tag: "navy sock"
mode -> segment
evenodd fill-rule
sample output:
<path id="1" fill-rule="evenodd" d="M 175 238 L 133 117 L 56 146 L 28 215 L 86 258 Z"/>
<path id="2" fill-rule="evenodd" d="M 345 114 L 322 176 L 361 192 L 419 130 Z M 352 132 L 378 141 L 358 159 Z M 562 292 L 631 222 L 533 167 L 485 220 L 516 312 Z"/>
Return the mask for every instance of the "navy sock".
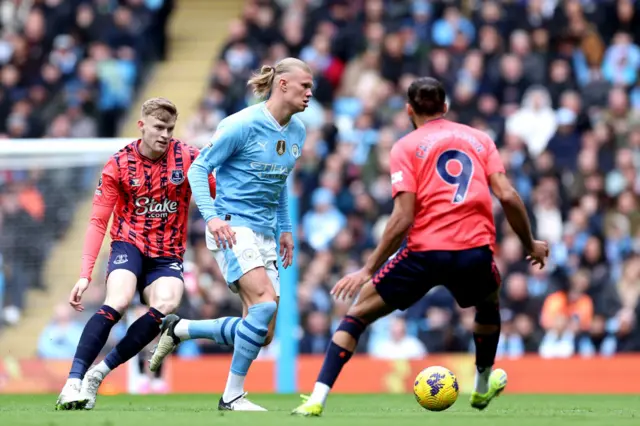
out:
<path id="1" fill-rule="evenodd" d="M 353 353 L 339 346 L 332 341 L 331 342 L 328 349 L 320 372 L 317 381 L 324 384 L 332 388 L 343 367 L 351 357 Z"/>
<path id="2" fill-rule="evenodd" d="M 151 307 L 149 311 L 133 323 L 129 328 L 125 336 L 105 358 L 106 365 L 112 370 L 132 358 L 146 347 L 160 332 L 160 324 L 162 319 L 165 315 Z"/>
<path id="3" fill-rule="evenodd" d="M 71 369 L 68 377 L 71 379 L 82 379 L 88 369 L 93 363 L 105 344 L 112 328 L 121 318 L 120 314 L 114 309 L 104 304 L 89 320 L 85 326 L 73 360 Z"/>
<path id="4" fill-rule="evenodd" d="M 485 303 L 476 307 L 476 312 L 475 323 L 479 326 L 492 326 L 495 332 L 488 334 L 481 334 L 474 332 L 473 335 L 476 352 L 476 365 L 479 372 L 481 372 L 485 369 L 490 367 L 494 364 L 500 335 L 501 321 L 499 306 L 497 303 Z"/>
<path id="5" fill-rule="evenodd" d="M 326 385 L 332 388 L 343 367 L 349 360 L 354 353 L 347 350 L 334 343 L 333 340 L 329 344 L 321 370 L 318 377 L 317 381 Z M 347 332 L 357 343 L 361 335 L 365 330 L 367 326 L 361 319 L 353 316 L 347 315 L 343 319 L 335 332 Z"/>
<path id="6" fill-rule="evenodd" d="M 476 352 L 476 365 L 479 372 L 494 365 L 500 334 L 499 330 L 495 332 L 487 335 L 474 333 L 473 335 Z"/>

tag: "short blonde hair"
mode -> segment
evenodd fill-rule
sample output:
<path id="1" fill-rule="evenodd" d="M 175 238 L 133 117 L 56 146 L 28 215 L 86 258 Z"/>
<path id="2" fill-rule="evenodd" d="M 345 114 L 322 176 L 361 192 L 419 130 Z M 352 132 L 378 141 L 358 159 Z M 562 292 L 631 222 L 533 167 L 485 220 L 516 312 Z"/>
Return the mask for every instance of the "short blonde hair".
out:
<path id="1" fill-rule="evenodd" d="M 295 68 L 298 68 L 312 74 L 310 67 L 302 60 L 290 57 L 281 60 L 274 66 L 265 65 L 261 67 L 260 71 L 253 74 L 252 78 L 249 79 L 247 84 L 252 87 L 254 94 L 261 99 L 268 97 L 276 77 L 288 72 Z"/>
<path id="2" fill-rule="evenodd" d="M 176 119 L 178 115 L 177 108 L 171 101 L 165 98 L 158 97 L 146 100 L 141 107 L 141 114 L 143 118 L 149 117 L 150 116 L 162 121 L 169 121 L 172 119 Z"/>

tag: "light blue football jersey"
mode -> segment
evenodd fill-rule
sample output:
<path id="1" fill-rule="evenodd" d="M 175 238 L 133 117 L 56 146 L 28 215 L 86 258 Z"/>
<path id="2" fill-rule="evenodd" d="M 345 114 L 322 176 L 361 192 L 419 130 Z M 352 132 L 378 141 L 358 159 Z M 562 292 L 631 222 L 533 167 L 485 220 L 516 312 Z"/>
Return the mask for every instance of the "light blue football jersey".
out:
<path id="1" fill-rule="evenodd" d="M 196 203 L 205 221 L 217 217 L 228 221 L 231 226 L 245 226 L 256 232 L 275 237 L 277 223 L 281 232 L 291 232 L 291 223 L 288 211 L 288 198 L 286 180 L 293 169 L 296 161 L 301 155 L 306 133 L 303 123 L 294 115 L 286 126 L 281 126 L 266 108 L 266 103 L 262 102 L 244 109 L 222 120 L 207 147 L 203 149 L 190 168 L 188 176 Z M 208 175 L 216 170 L 216 200 L 211 198 L 208 183 Z"/>

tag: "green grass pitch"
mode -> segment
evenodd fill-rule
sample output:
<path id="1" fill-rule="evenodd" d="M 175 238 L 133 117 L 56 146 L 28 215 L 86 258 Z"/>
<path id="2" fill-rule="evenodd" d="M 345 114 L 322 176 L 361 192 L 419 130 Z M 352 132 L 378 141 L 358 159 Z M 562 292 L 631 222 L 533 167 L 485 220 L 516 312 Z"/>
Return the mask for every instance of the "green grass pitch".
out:
<path id="1" fill-rule="evenodd" d="M 481 413 L 470 408 L 467 395 L 461 395 L 456 403 L 446 412 L 430 413 L 418 406 L 412 395 L 331 395 L 327 409 L 321 418 L 301 418 L 290 416 L 290 412 L 301 400 L 294 395 L 265 395 L 251 394 L 252 400 L 270 409 L 268 413 L 217 412 L 218 395 L 109 396 L 100 396 L 95 409 L 91 411 L 58 412 L 53 409 L 57 395 L 0 395 L 0 425 L 5 426 L 130 426 L 158 425 L 165 426 L 210 426 L 223 425 L 282 426 L 324 423 L 333 426 L 424 426 L 430 424 L 436 426 L 527 426 L 531 425 L 554 426 L 574 425 L 587 426 L 623 426 L 640 425 L 640 396 L 518 395 L 503 395 Z"/>

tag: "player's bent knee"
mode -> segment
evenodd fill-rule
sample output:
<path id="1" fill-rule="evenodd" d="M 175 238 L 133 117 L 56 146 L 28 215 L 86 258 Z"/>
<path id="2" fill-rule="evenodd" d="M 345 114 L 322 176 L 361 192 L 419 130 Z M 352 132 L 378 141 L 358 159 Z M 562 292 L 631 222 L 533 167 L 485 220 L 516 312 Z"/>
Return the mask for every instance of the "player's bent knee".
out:
<path id="1" fill-rule="evenodd" d="M 353 337 L 357 341 L 358 341 L 362 333 L 366 330 L 367 324 L 363 321 L 357 317 L 348 315 L 343 318 L 336 331 L 336 332 L 340 331 L 345 332 Z"/>
<path id="2" fill-rule="evenodd" d="M 137 277 L 130 271 L 121 269 L 112 271 L 107 278 L 106 289 L 105 305 L 109 306 L 121 314 L 127 309 L 133 300 L 136 292 Z"/>
<path id="3" fill-rule="evenodd" d="M 149 306 L 166 315 L 175 312 L 178 308 L 181 302 L 183 294 L 184 286 L 182 281 L 174 277 L 162 277 L 152 283 L 145 291 L 145 297 L 149 302 Z"/>
<path id="4" fill-rule="evenodd" d="M 177 311 L 179 305 L 179 301 L 171 300 L 161 300 L 149 305 L 153 308 L 165 315 L 171 314 Z"/>
<path id="5" fill-rule="evenodd" d="M 255 314 L 253 315 L 259 316 L 263 320 L 265 324 L 269 324 L 274 316 L 277 309 L 277 305 L 275 301 L 268 301 L 253 305 L 253 306 L 249 307 L 249 312 Z"/>
<path id="6" fill-rule="evenodd" d="M 120 314 L 122 315 L 128 308 L 132 300 L 128 300 L 124 298 L 111 297 L 113 298 L 106 298 L 103 304 L 112 308 Z"/>
<path id="7" fill-rule="evenodd" d="M 260 267 L 250 270 L 239 279 L 239 293 L 249 306 L 257 304 L 270 302 L 274 303 L 277 307 L 276 303 L 278 299 L 275 290 L 271 281 L 266 273 L 265 268 Z"/>

